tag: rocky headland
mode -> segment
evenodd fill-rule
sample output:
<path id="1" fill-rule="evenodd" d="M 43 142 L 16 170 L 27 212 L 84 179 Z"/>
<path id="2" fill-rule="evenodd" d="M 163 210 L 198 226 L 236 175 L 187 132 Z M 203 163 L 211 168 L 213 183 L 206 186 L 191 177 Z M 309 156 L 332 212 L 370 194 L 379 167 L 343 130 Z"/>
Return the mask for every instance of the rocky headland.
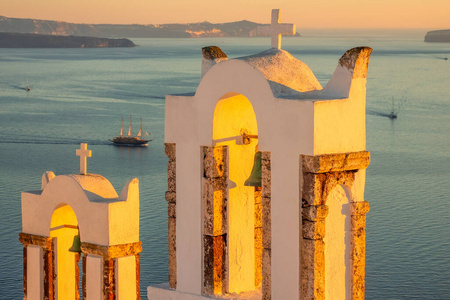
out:
<path id="1" fill-rule="evenodd" d="M 267 24 L 260 24 L 244 20 L 236 22 L 222 23 L 215 24 L 207 22 L 195 23 L 177 24 L 144 25 L 134 24 L 128 25 L 106 24 L 80 24 L 54 21 L 30 19 L 9 18 L 0 16 L 0 32 L 30 33 L 51 35 L 74 36 L 99 37 L 113 38 L 117 37 L 136 38 L 187 38 L 210 37 L 244 37 L 265 36 L 266 34 L 258 31 L 258 26 Z"/>
<path id="2" fill-rule="evenodd" d="M 93 48 L 116 47 L 135 47 L 136 45 L 131 41 L 127 39 L 114 39 L 77 36 L 66 36 L 20 33 L 6 33 L 0 32 L 0 48 Z"/>
<path id="3" fill-rule="evenodd" d="M 446 29 L 448 30 L 439 30 L 431 31 L 427 32 L 427 33 L 424 40 L 426 42 L 435 42 L 450 43 L 450 29 Z"/>

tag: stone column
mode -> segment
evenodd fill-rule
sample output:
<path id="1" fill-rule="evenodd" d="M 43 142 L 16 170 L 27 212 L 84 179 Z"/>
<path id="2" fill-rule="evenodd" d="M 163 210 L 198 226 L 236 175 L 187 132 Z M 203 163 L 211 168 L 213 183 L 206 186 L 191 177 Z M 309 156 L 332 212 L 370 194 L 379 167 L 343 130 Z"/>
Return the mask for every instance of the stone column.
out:
<path id="1" fill-rule="evenodd" d="M 79 266 L 78 264 L 81 258 L 81 256 L 79 253 L 75 253 L 75 299 L 78 300 L 80 299 L 79 288 Z"/>
<path id="2" fill-rule="evenodd" d="M 24 299 L 28 298 L 27 297 L 27 246 L 24 245 L 23 250 L 23 285 Z"/>
<path id="3" fill-rule="evenodd" d="M 255 187 L 255 191 L 254 195 L 255 201 L 255 208 L 254 206 L 255 214 L 254 238 L 255 248 L 255 287 L 257 288 L 261 286 L 262 282 L 262 254 L 263 250 L 262 239 L 262 187 Z"/>
<path id="4" fill-rule="evenodd" d="M 113 300 L 117 299 L 117 274 L 115 273 L 121 271 L 116 267 L 117 259 L 130 256 L 136 257 L 135 261 L 136 275 L 136 299 L 140 300 L 140 269 L 139 260 L 137 257 L 142 250 L 142 243 L 140 242 L 110 246 L 103 246 L 81 242 L 81 251 L 86 255 L 94 255 L 102 258 L 103 278 L 103 283 L 102 292 L 104 300 Z M 89 291 L 86 291 L 86 296 L 89 300 Z M 89 281 L 88 277 L 85 281 Z"/>
<path id="5" fill-rule="evenodd" d="M 103 260 L 103 299 L 106 300 L 115 300 L 116 298 L 115 274 L 115 260 L 114 258 L 104 257 Z"/>
<path id="6" fill-rule="evenodd" d="M 351 223 L 352 221 L 351 241 L 352 274 L 352 292 L 351 290 L 352 299 L 357 300 L 363 300 L 365 296 L 365 238 L 366 214 L 370 208 L 368 202 L 364 201 L 352 203 Z"/>
<path id="7" fill-rule="evenodd" d="M 136 267 L 136 287 L 137 285 L 136 294 L 136 299 L 139 300 L 141 299 L 140 288 L 140 254 L 136 254 L 135 256 L 136 262 L 135 261 Z"/>
<path id="8" fill-rule="evenodd" d="M 24 294 L 24 299 L 28 298 L 28 287 L 27 289 L 28 281 L 27 274 L 29 270 L 28 265 L 29 262 L 27 258 L 28 254 L 27 246 L 32 245 L 37 246 L 42 248 L 43 274 L 43 296 L 45 300 L 54 300 L 54 262 L 53 239 L 50 237 L 46 237 L 23 233 L 19 233 L 19 240 L 24 246 L 23 254 L 24 258 L 23 264 L 24 264 L 23 270 L 24 270 L 23 278 L 24 288 L 23 286 Z"/>
<path id="9" fill-rule="evenodd" d="M 301 269 L 301 277 L 302 299 L 325 299 L 325 245 L 323 239 L 325 236 L 325 221 L 328 211 L 328 207 L 325 205 L 317 204 L 304 201 L 302 207 L 302 234 Z"/>
<path id="10" fill-rule="evenodd" d="M 203 259 L 204 263 L 203 276 L 203 294 L 211 295 L 216 294 L 222 294 L 227 292 L 227 222 L 227 185 L 228 169 L 227 165 L 228 159 L 228 150 L 227 146 L 208 147 L 206 145 L 203 149 L 203 237 Z"/>
<path id="11" fill-rule="evenodd" d="M 302 299 L 325 299 L 325 245 L 323 240 L 325 236 L 325 225 L 328 209 L 326 202 L 328 196 L 332 189 L 338 185 L 352 186 L 355 179 L 355 172 L 368 167 L 370 160 L 370 152 L 358 152 L 339 154 L 319 155 L 315 156 L 301 155 L 303 176 L 302 193 L 302 229 L 301 262 L 301 279 Z M 364 263 L 365 235 L 361 229 L 362 221 L 356 214 L 367 211 L 365 202 L 352 202 L 352 262 L 353 269 L 351 278 L 352 294 L 352 299 L 364 299 L 364 270 Z"/>
<path id="12" fill-rule="evenodd" d="M 261 158 L 262 176 L 261 198 L 262 208 L 262 225 L 262 295 L 262 299 L 267 300 L 271 299 L 271 243 L 272 239 L 271 230 L 271 152 L 262 152 Z"/>
<path id="13" fill-rule="evenodd" d="M 87 264 L 87 254 L 84 254 L 82 258 L 82 295 L 83 299 L 86 299 L 86 282 Z"/>
<path id="14" fill-rule="evenodd" d="M 55 280 L 55 262 L 54 251 L 48 248 L 43 250 L 44 258 L 44 300 L 48 300 L 47 299 L 51 300 L 55 298 L 54 292 Z"/>
<path id="15" fill-rule="evenodd" d="M 165 155 L 169 158 L 168 167 L 168 190 L 165 195 L 166 200 L 168 203 L 168 237 L 169 259 L 169 285 L 171 289 L 176 289 L 177 283 L 177 272 L 176 249 L 176 144 L 172 143 L 165 143 Z"/>

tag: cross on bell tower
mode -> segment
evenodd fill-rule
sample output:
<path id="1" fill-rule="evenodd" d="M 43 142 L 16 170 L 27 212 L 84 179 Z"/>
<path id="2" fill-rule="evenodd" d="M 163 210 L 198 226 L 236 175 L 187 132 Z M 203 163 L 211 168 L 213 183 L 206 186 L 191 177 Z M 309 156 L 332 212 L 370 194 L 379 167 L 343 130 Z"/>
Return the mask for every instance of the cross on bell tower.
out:
<path id="1" fill-rule="evenodd" d="M 85 175 L 87 174 L 87 157 L 91 157 L 92 153 L 92 151 L 91 150 L 87 150 L 87 144 L 85 143 L 81 143 L 80 145 L 80 149 L 76 149 L 76 155 L 79 156 L 80 156 L 80 174 Z"/>
<path id="2" fill-rule="evenodd" d="M 271 26 L 262 26 L 258 28 L 261 34 L 262 32 L 271 36 L 271 47 L 277 49 L 281 49 L 281 38 L 282 34 L 289 35 L 294 35 L 296 32 L 296 25 L 289 23 L 280 23 L 280 9 L 273 9 L 271 17 Z"/>

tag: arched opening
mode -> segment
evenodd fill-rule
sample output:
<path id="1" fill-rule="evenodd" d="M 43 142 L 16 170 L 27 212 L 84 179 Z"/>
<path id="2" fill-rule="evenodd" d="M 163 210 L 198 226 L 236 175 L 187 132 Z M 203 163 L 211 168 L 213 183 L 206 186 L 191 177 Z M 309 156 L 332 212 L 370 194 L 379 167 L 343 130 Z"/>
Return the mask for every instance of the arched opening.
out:
<path id="1" fill-rule="evenodd" d="M 351 295 L 351 206 L 350 199 L 345 186 L 337 185 L 330 193 L 326 201 L 329 211 L 326 220 L 325 236 L 324 240 L 325 246 L 325 283 L 326 299 L 350 299 Z"/>
<path id="2" fill-rule="evenodd" d="M 261 228 L 257 228 L 260 219 L 261 209 L 254 209 L 258 202 L 257 196 L 261 189 L 244 185 L 252 170 L 254 158 L 258 143 L 258 131 L 256 117 L 251 103 L 243 94 L 230 93 L 223 96 L 217 103 L 214 111 L 213 128 L 213 140 L 215 146 L 228 146 L 227 211 L 227 233 L 225 242 L 227 259 L 226 264 L 227 286 L 224 290 L 229 293 L 239 293 L 245 291 L 253 290 L 261 284 L 260 276 L 261 272 L 262 249 Z M 242 137 L 244 133 L 254 137 L 243 141 Z M 259 195 L 259 207 L 261 204 Z"/>
<path id="3" fill-rule="evenodd" d="M 79 235 L 78 222 L 75 213 L 69 205 L 65 204 L 60 204 L 55 210 L 52 215 L 51 222 L 50 235 L 53 239 L 54 247 L 55 274 L 56 279 L 55 290 L 56 299 L 80 299 L 79 288 L 80 274 L 79 270 L 80 254 L 75 252 L 70 252 L 69 249 L 73 246 L 74 236 Z"/>

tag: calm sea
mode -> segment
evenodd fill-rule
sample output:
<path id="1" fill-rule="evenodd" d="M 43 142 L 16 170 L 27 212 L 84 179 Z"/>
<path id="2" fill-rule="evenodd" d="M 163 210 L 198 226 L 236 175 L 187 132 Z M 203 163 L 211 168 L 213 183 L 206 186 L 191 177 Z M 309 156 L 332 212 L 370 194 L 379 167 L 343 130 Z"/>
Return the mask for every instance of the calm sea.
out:
<path id="1" fill-rule="evenodd" d="M 218 38 L 214 39 L 137 39 L 133 41 L 141 46 L 135 48 L 85 49 L 0 49 L 0 299 L 22 299 L 22 246 L 17 238 L 21 228 L 21 191 L 40 189 L 41 175 L 49 169 L 58 175 L 79 172 L 79 159 L 74 153 L 80 142 L 86 142 L 94 154 L 88 161 L 88 172 L 101 174 L 109 179 L 118 192 L 130 178 L 138 177 L 140 181 L 140 235 L 143 245 L 141 264 L 141 284 L 143 300 L 148 285 L 167 281 L 167 224 L 165 199 L 167 159 L 164 154 L 164 98 L 166 94 L 194 92 L 200 80 L 201 46 L 218 45 L 230 58 L 254 54 L 269 48 L 269 38 Z M 431 44 L 422 42 L 426 30 L 394 31 L 346 31 L 304 30 L 304 38 L 283 38 L 283 48 L 310 66 L 323 86 L 328 81 L 341 55 L 351 47 L 365 45 L 374 49 L 369 66 L 367 89 L 367 149 L 372 153 L 372 160 L 367 172 L 365 199 L 370 202 L 371 210 L 367 216 L 366 299 L 450 299 L 450 195 L 450 62 L 442 59 L 450 53 L 450 44 Z M 144 128 L 154 139 L 147 148 L 120 148 L 110 145 L 108 140 L 119 133 L 121 118 L 127 123 L 129 115 L 133 115 L 136 133 L 141 116 Z M 392 120 L 382 115 L 390 112 L 393 104 L 399 110 L 398 119 Z M 32 91 L 24 91 L 28 78 Z"/>

